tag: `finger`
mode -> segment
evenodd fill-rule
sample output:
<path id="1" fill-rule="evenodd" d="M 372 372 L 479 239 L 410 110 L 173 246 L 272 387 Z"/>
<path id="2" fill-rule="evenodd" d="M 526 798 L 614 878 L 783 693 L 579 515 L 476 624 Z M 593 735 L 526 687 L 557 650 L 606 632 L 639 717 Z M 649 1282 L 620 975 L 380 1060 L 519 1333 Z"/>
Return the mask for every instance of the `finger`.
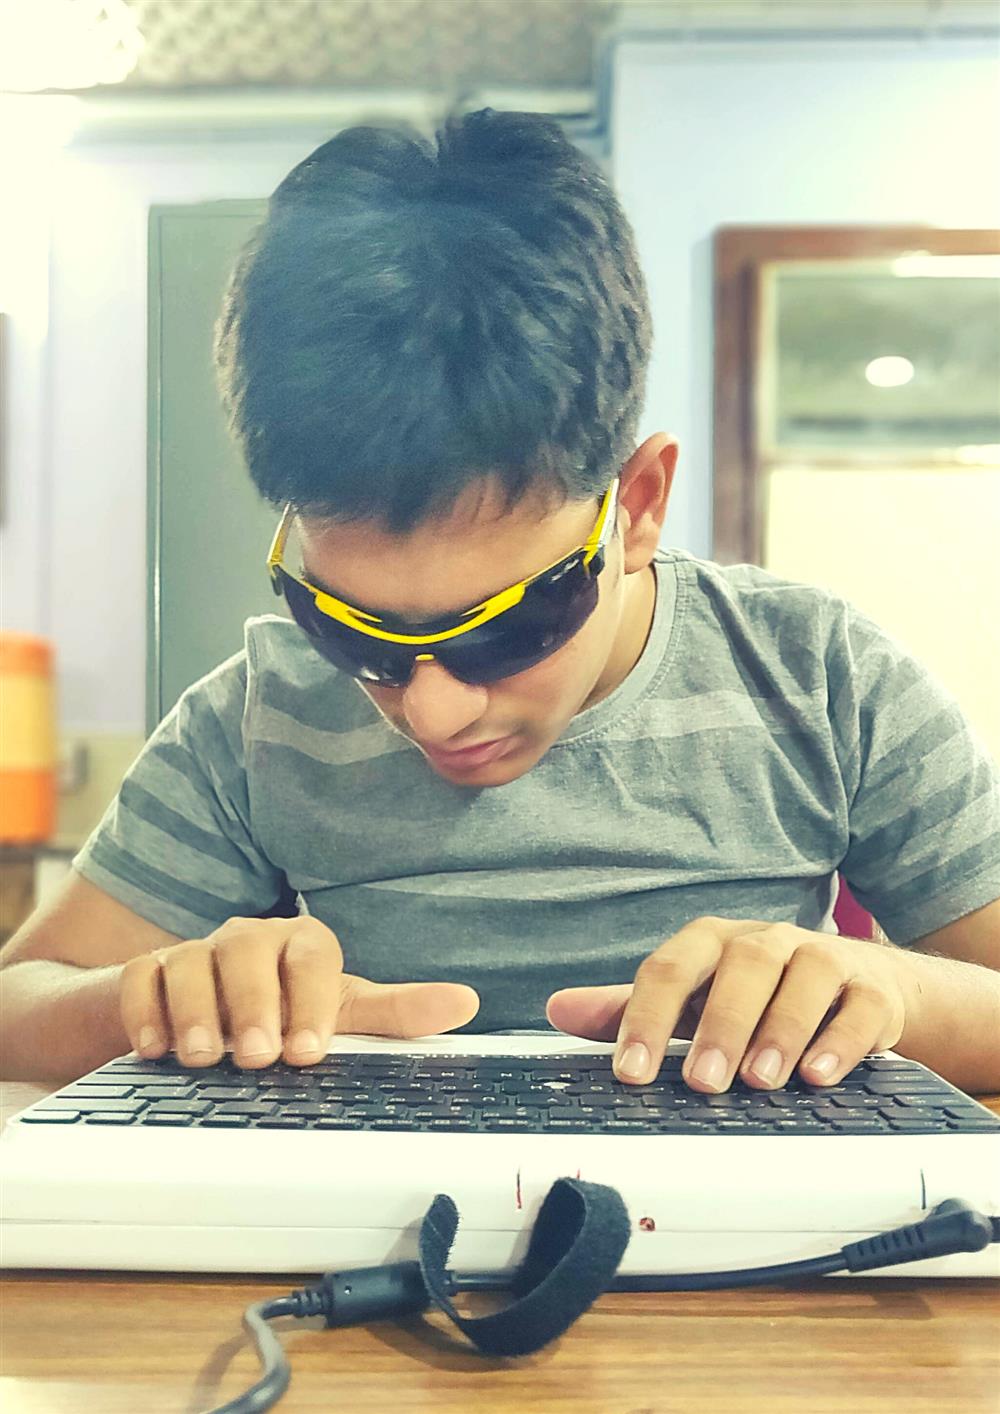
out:
<path id="1" fill-rule="evenodd" d="M 480 1002 L 478 994 L 472 988 L 462 984 L 434 983 L 379 984 L 345 973 L 340 1010 L 336 1022 L 337 1032 L 344 1033 L 410 1038 L 438 1034 L 468 1023 L 477 1013 Z"/>
<path id="2" fill-rule="evenodd" d="M 133 1049 L 144 1058 L 155 1059 L 165 1054 L 170 1047 L 170 1028 L 165 1003 L 161 964 L 156 954 L 148 953 L 129 959 L 123 966 L 119 986 L 119 1009 L 123 1025 Z"/>
<path id="3" fill-rule="evenodd" d="M 256 1069 L 272 1064 L 281 1053 L 281 987 L 279 975 L 279 954 L 289 927 L 289 920 L 234 919 L 230 920 L 213 935 L 215 959 L 219 990 L 229 1014 L 235 1061 L 243 1068 Z M 279 923 L 277 930 L 266 925 L 273 922 Z"/>
<path id="4" fill-rule="evenodd" d="M 812 1039 L 836 1009 L 836 1001 L 845 984 L 844 967 L 821 945 L 815 946 L 807 942 L 799 946 L 788 961 L 783 977 L 762 1019 L 740 1067 L 741 1079 L 755 1088 L 776 1088 L 784 1085 Z"/>
<path id="5" fill-rule="evenodd" d="M 326 1054 L 341 1002 L 343 956 L 339 941 L 330 929 L 310 918 L 303 918 L 285 942 L 279 961 L 279 974 L 285 1014 L 282 1021 L 285 1033 L 282 1057 L 290 1063 L 302 1065 L 316 1062 Z"/>
<path id="6" fill-rule="evenodd" d="M 854 1068 L 869 1051 L 885 1049 L 895 1044 L 902 1033 L 904 1020 L 895 1001 L 876 984 L 866 979 L 854 978 L 847 983 L 839 1008 L 832 1021 L 819 1034 L 799 1068 L 804 1079 L 811 1084 L 835 1084 Z"/>
<path id="7" fill-rule="evenodd" d="M 657 1075 L 668 1042 L 691 994 L 712 975 L 721 957 L 726 929 L 717 925 L 722 920 L 700 919 L 687 925 L 644 960 L 637 971 L 632 991 L 621 1020 L 613 1066 L 616 1076 L 629 1083 L 643 1083 Z"/>
<path id="8" fill-rule="evenodd" d="M 166 1008 L 174 1045 L 182 1065 L 202 1067 L 218 1062 L 223 1053 L 222 1031 L 218 1012 L 212 942 L 206 938 L 175 944 L 156 953 L 161 965 Z"/>
<path id="9" fill-rule="evenodd" d="M 612 1041 L 617 1037 L 624 1009 L 633 989 L 631 984 L 622 985 L 570 988 L 557 991 L 549 997 L 546 1007 L 546 1015 L 551 1025 L 569 1034 L 600 1041 Z"/>
<path id="10" fill-rule="evenodd" d="M 765 1010 L 779 985 L 788 950 L 760 931 L 746 937 L 734 939 L 720 959 L 697 1030 L 682 1069 L 683 1077 L 689 1086 L 698 1091 L 717 1093 L 727 1089 Z"/>

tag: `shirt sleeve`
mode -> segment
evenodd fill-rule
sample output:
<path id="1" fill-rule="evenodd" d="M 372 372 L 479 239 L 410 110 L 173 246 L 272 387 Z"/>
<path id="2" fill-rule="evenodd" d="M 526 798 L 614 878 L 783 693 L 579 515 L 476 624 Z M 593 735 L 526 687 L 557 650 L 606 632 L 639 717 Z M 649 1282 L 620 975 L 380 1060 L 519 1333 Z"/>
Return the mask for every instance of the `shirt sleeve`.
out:
<path id="1" fill-rule="evenodd" d="M 841 868 L 856 898 L 878 921 L 892 941 L 906 945 L 1000 898 L 1000 770 L 953 697 L 886 632 L 845 604 L 832 639 L 828 667 L 831 720 L 849 807 L 849 846 Z"/>
<path id="2" fill-rule="evenodd" d="M 232 916 L 267 916 L 288 895 L 284 874 L 268 860 L 254 840 L 242 730 L 247 684 L 246 656 L 241 652 L 185 692 L 148 741 L 102 819 L 72 865 L 84 877 L 149 921 L 181 938 L 202 937 Z"/>

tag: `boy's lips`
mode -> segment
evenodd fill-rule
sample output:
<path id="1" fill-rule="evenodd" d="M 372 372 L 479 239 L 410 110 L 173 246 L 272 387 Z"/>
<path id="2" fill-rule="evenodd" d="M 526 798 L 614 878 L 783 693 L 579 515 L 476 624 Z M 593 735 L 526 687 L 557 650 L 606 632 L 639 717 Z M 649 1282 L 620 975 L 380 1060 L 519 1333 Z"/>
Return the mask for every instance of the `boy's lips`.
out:
<path id="1" fill-rule="evenodd" d="M 430 761 L 437 766 L 456 768 L 482 766 L 506 754 L 513 746 L 516 738 L 507 736 L 453 751 L 421 746 Z"/>

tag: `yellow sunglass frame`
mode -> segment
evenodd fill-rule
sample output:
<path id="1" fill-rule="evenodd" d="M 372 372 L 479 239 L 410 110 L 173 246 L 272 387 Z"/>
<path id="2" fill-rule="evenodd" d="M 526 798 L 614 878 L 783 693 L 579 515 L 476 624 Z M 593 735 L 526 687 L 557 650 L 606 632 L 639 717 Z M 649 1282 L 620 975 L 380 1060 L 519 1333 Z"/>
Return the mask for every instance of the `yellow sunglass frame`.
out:
<path id="1" fill-rule="evenodd" d="M 462 613 L 457 624 L 445 630 L 429 634 L 407 634 L 392 631 L 382 626 L 386 622 L 376 615 L 350 605 L 288 570 L 281 560 L 296 511 L 290 503 L 286 505 L 272 541 L 266 561 L 275 594 L 282 594 L 281 575 L 285 575 L 307 590 L 313 597 L 316 608 L 328 617 L 368 637 L 409 646 L 419 646 L 439 643 L 466 633 L 495 618 L 520 602 L 531 585 L 582 554 L 584 566 L 589 565 L 597 553 L 605 547 L 615 526 L 620 478 L 616 476 L 603 497 L 593 529 L 585 542 L 566 555 L 529 577 L 501 591 Z"/>

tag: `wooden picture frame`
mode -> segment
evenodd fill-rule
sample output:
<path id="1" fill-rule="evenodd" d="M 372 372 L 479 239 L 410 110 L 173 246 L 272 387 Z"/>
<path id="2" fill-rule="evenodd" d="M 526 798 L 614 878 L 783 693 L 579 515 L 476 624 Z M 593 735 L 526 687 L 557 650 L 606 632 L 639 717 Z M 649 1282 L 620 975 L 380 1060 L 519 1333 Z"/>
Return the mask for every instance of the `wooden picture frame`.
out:
<path id="1" fill-rule="evenodd" d="M 951 230 L 919 226 L 881 227 L 778 227 L 746 226 L 720 228 L 714 236 L 713 558 L 722 563 L 761 562 L 764 538 L 765 488 L 757 422 L 757 395 L 760 372 L 761 316 L 759 292 L 763 267 L 782 261 L 853 261 L 898 258 L 908 255 L 1000 255 L 1000 232 L 984 229 Z"/>

